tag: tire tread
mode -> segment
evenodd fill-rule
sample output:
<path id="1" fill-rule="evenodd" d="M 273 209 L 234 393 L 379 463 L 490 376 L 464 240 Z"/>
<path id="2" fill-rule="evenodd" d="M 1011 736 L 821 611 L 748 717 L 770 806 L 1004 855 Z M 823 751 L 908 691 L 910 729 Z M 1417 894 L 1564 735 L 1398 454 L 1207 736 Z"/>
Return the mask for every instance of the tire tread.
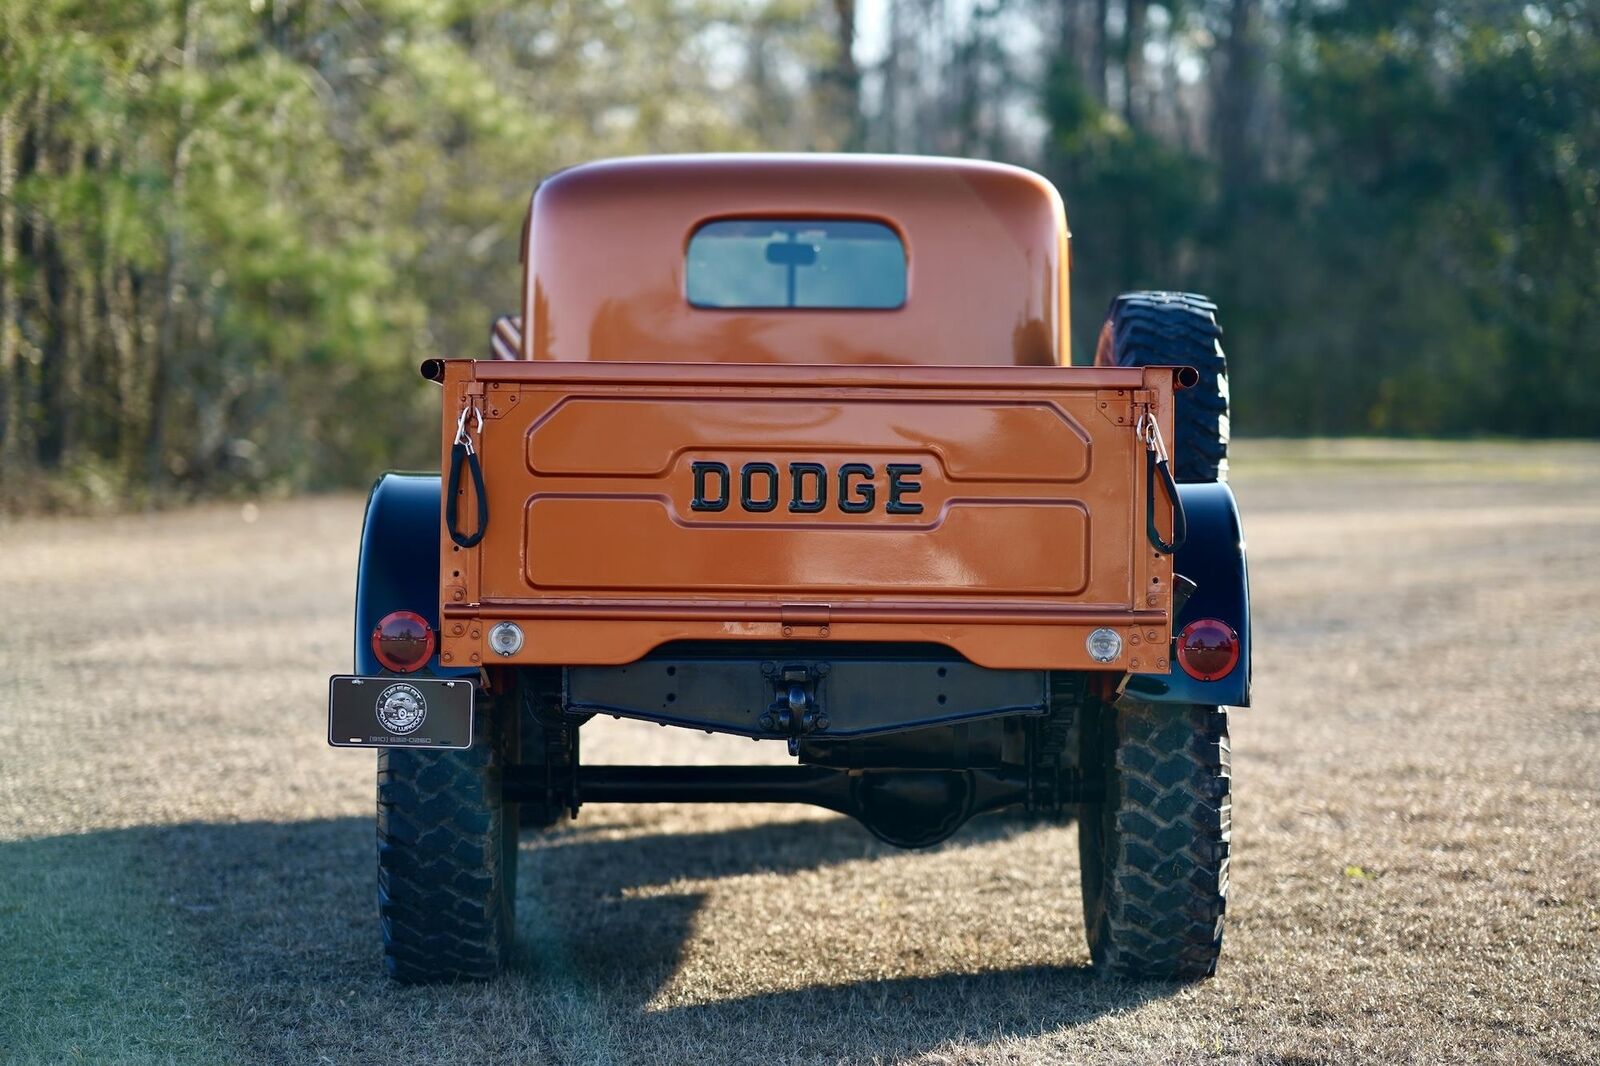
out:
<path id="1" fill-rule="evenodd" d="M 1084 866 L 1084 910 L 1092 957 L 1106 973 L 1130 977 L 1192 980 L 1213 974 L 1220 954 L 1227 897 L 1231 843 L 1231 759 L 1225 709 L 1190 705 L 1128 704 L 1103 709 L 1084 754 L 1103 763 L 1107 792 L 1102 804 L 1086 805 L 1080 824 L 1080 853 Z"/>
<path id="2" fill-rule="evenodd" d="M 1212 482 L 1226 479 L 1230 400 L 1226 357 L 1220 343 L 1222 331 L 1216 320 L 1216 304 L 1198 293 L 1152 292 L 1122 293 L 1112 301 L 1107 320 L 1115 366 L 1142 366 L 1181 365 L 1194 368 L 1201 378 L 1196 385 L 1177 394 L 1171 452 L 1175 477 L 1179 482 Z"/>
<path id="3" fill-rule="evenodd" d="M 407 983 L 490 979 L 500 972 L 509 959 L 513 939 L 516 809 L 500 800 L 500 779 L 509 737 L 515 736 L 515 722 L 506 722 L 495 701 L 488 700 L 475 717 L 473 747 L 460 751 L 386 749 L 379 751 L 377 782 L 378 895 L 385 969 L 396 980 Z"/>

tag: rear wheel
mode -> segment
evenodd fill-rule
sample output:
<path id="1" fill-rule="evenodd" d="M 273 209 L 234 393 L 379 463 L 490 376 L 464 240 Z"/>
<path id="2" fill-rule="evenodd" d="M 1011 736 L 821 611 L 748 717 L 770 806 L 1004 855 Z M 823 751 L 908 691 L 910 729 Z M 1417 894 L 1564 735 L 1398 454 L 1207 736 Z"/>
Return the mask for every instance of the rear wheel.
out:
<path id="1" fill-rule="evenodd" d="M 1078 824 L 1086 932 L 1095 967 L 1119 976 L 1192 980 L 1213 974 L 1220 953 L 1227 892 L 1231 827 L 1231 764 L 1226 710 L 1209 706 L 1137 703 L 1089 707 L 1082 734 L 1083 767 L 1106 784 L 1102 802 L 1083 805 Z"/>
<path id="2" fill-rule="evenodd" d="M 1216 320 L 1216 304 L 1197 294 L 1162 292 L 1136 292 L 1119 295 L 1112 302 L 1097 345 L 1096 366 L 1148 366 L 1175 365 L 1193 367 L 1200 377 L 1196 385 L 1176 394 L 1175 438 L 1170 447 L 1175 478 L 1181 482 L 1213 482 L 1226 479 L 1229 435 L 1229 393 L 1226 358 L 1220 345 L 1221 329 Z"/>
<path id="3" fill-rule="evenodd" d="M 578 722 L 563 716 L 561 709 L 560 670 L 532 667 L 518 670 L 514 696 L 520 707 L 520 762 L 529 781 L 543 780 L 552 786 L 569 774 L 575 758 Z M 568 815 L 567 807 L 556 799 L 553 787 L 540 798 L 525 793 L 520 805 L 520 824 L 524 829 L 541 830 L 552 827 Z"/>
<path id="4" fill-rule="evenodd" d="M 475 714 L 473 747 L 463 751 L 381 750 L 378 761 L 378 884 L 385 967 L 392 978 L 409 983 L 492 978 L 508 963 L 513 942 L 518 823 L 518 808 L 501 800 L 501 771 L 518 753 L 518 708 L 512 695 L 482 699 Z"/>

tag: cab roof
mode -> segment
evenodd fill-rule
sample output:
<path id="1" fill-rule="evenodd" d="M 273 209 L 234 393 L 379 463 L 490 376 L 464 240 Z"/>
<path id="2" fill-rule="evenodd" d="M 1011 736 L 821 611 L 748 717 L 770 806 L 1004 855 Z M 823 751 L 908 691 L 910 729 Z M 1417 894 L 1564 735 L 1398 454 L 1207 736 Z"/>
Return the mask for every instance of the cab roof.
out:
<path id="1" fill-rule="evenodd" d="M 530 359 L 829 364 L 872 363 L 967 365 L 997 364 L 1048 365 L 1068 362 L 1067 228 L 1060 197 L 1048 180 L 1026 169 L 995 163 L 934 157 L 824 154 L 722 154 L 636 157 L 590 163 L 559 172 L 539 185 L 531 204 L 525 238 L 522 356 Z M 695 307 L 686 298 L 686 253 L 691 236 L 707 222 L 733 219 L 881 221 L 899 236 L 907 257 L 906 296 L 894 309 Z"/>

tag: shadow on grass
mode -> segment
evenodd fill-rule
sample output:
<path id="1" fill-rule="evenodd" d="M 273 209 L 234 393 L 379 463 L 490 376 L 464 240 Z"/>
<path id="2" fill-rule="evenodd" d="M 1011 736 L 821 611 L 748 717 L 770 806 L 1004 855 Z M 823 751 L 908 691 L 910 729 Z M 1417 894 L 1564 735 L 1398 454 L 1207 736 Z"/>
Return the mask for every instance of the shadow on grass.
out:
<path id="1" fill-rule="evenodd" d="M 124 1058 L 399 1061 L 518 1058 L 523 1061 L 811 1061 L 915 1055 L 951 1041 L 979 1043 L 1058 1030 L 1171 993 L 1172 987 L 1097 982 L 1084 967 L 1043 967 L 819 984 L 680 1006 L 652 1005 L 680 969 L 703 900 L 694 883 L 758 873 L 791 874 L 891 852 L 846 818 L 772 823 L 726 831 L 617 837 L 584 822 L 524 845 L 518 894 L 521 953 L 515 973 L 491 985 L 401 990 L 381 977 L 373 894 L 374 846 L 370 819 L 344 818 L 287 823 L 194 824 L 112 831 L 0 844 L 0 920 L 20 933 L 0 949 L 0 964 L 18 993 L 12 1032 L 0 1035 L 18 1061 L 114 1047 Z M 1020 831 L 1014 822 L 992 818 L 975 821 L 949 847 L 970 846 Z"/>

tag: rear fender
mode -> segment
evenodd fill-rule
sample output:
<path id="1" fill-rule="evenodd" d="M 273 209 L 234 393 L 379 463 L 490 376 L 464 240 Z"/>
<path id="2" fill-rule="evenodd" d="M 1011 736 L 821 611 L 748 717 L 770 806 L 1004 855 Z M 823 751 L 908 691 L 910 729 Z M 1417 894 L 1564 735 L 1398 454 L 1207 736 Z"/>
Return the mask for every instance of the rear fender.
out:
<path id="1" fill-rule="evenodd" d="M 1239 634 L 1240 660 L 1228 676 L 1212 682 L 1200 682 L 1184 672 L 1172 655 L 1169 675 L 1132 675 L 1124 692 L 1138 701 L 1238 706 L 1250 705 L 1251 635 L 1246 553 L 1241 521 L 1234 496 L 1226 483 L 1184 483 L 1178 487 L 1188 526 L 1187 540 L 1175 555 L 1175 572 L 1195 582 L 1197 587 L 1173 623 L 1175 636 L 1192 621 L 1208 618 L 1224 621 Z"/>
<path id="2" fill-rule="evenodd" d="M 441 478 L 437 475 L 388 472 L 378 478 L 367 501 L 357 574 L 355 625 L 355 672 L 364 676 L 388 673 L 372 650 L 370 637 L 378 622 L 388 613 L 404 609 L 422 616 L 437 633 L 439 624 L 439 554 L 441 519 Z M 474 677 L 476 668 L 441 668 L 437 651 L 426 667 L 416 672 L 419 676 Z"/>

